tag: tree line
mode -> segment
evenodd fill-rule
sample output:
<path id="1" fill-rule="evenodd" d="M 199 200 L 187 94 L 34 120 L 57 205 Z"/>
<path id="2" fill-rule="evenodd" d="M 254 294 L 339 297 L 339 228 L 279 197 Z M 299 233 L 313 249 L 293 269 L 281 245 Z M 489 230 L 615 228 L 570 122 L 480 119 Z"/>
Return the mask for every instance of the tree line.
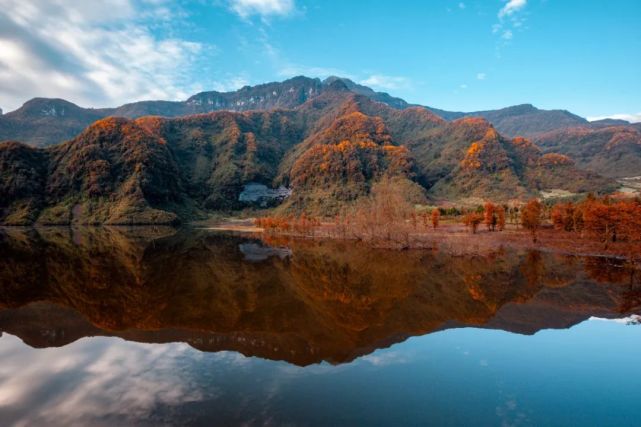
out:
<path id="1" fill-rule="evenodd" d="M 551 227 L 579 238 L 588 238 L 602 242 L 605 246 L 617 242 L 641 242 L 641 199 L 616 199 L 608 197 L 598 198 L 591 195 L 581 202 L 542 203 L 538 198 L 519 205 L 503 205 L 489 201 L 474 209 L 416 207 L 408 202 L 391 181 L 384 180 L 373 187 L 371 194 L 353 205 L 346 206 L 335 217 L 322 221 L 302 214 L 296 217 L 265 217 L 256 219 L 256 225 L 271 233 L 282 232 L 307 236 L 321 236 L 360 240 L 388 246 L 410 247 L 414 237 L 440 227 L 443 219 L 447 222 L 462 223 L 472 234 L 476 234 L 481 226 L 489 232 L 503 232 L 510 223 L 516 230 L 520 228 L 529 233 L 535 244 L 539 239 L 539 232 L 542 227 Z"/>

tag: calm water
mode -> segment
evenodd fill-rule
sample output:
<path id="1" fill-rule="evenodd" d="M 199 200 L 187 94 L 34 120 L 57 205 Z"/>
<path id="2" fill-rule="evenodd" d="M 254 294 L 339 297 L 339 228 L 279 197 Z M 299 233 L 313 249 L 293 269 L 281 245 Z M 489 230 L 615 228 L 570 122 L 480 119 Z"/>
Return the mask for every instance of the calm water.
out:
<path id="1" fill-rule="evenodd" d="M 490 254 L 452 256 L 440 251 L 384 251 L 335 242 L 266 242 L 204 231 L 160 229 L 49 229 L 0 229 L 0 425 L 338 425 L 568 425 L 621 426 L 641 425 L 639 386 L 641 382 L 641 326 L 636 325 L 641 309 L 641 274 L 617 260 L 582 258 L 505 249 Z"/>

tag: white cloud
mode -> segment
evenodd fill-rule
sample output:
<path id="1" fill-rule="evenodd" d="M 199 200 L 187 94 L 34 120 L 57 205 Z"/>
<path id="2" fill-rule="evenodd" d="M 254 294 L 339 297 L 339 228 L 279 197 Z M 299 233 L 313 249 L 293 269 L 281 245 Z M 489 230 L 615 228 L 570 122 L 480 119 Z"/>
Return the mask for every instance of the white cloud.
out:
<path id="1" fill-rule="evenodd" d="M 630 114 L 624 113 L 608 115 L 601 116 L 587 117 L 588 121 L 593 121 L 607 119 L 613 119 L 624 120 L 628 121 L 632 123 L 636 123 L 641 122 L 641 112 L 634 114 L 635 113 Z"/>
<path id="2" fill-rule="evenodd" d="M 3 0 L 0 15 L 0 96 L 5 110 L 17 108 L 21 103 L 34 96 L 61 97 L 86 106 L 110 106 L 142 99 L 181 99 L 190 95 L 193 85 L 189 73 L 203 53 L 213 52 L 214 47 L 173 37 L 158 36 L 150 27 L 161 26 L 180 19 L 180 10 L 167 10 L 172 5 L 152 0 L 146 0 L 148 7 L 139 11 L 134 0 L 115 0 L 100 2 L 81 0 Z"/>
<path id="3" fill-rule="evenodd" d="M 293 12 L 295 9 L 293 0 L 230 0 L 230 8 L 236 13 L 243 18 L 246 18 L 252 15 L 259 15 L 263 17 L 272 16 L 286 16 Z"/>
<path id="4" fill-rule="evenodd" d="M 387 90 L 397 90 L 402 88 L 406 88 L 410 86 L 410 81 L 406 77 L 396 76 L 390 76 L 378 74 L 374 74 L 365 79 L 358 82 L 363 85 L 369 86 L 373 88 Z"/>
<path id="5" fill-rule="evenodd" d="M 486 78 L 486 73 L 477 73 L 476 77 L 478 81 L 479 80 L 485 80 Z"/>
<path id="6" fill-rule="evenodd" d="M 187 344 L 166 344 L 162 346 L 127 342 L 112 338 L 82 339 L 62 348 L 29 349 L 16 337 L 7 335 L 2 337 L 2 348 L 0 352 L 3 362 L 0 372 L 0 407 L 13 410 L 15 425 L 101 425 L 105 419 L 119 419 L 121 424 L 130 425 L 151 417 L 157 407 L 174 407 L 203 399 L 203 393 L 197 381 L 185 368 L 184 359 L 195 353 Z M 63 384 L 55 393 L 39 393 L 56 385 Z M 141 366 L 152 368 L 140 370 Z"/>
<path id="7" fill-rule="evenodd" d="M 329 67 L 311 66 L 307 66 L 295 64 L 287 64 L 280 67 L 277 72 L 279 76 L 287 78 L 303 75 L 309 77 L 314 77 L 325 78 L 331 76 L 338 76 L 352 79 L 353 77 L 348 73 L 340 69 Z"/>
<path id="8" fill-rule="evenodd" d="M 459 9 L 465 9 L 466 7 L 465 3 L 461 2 L 459 2 L 458 5 Z"/>
<path id="9" fill-rule="evenodd" d="M 232 77 L 227 79 L 218 81 L 213 84 L 213 90 L 221 92 L 228 92 L 237 90 L 245 86 L 249 85 L 249 81 L 245 78 L 241 76 Z"/>
<path id="10" fill-rule="evenodd" d="M 610 322 L 627 325 L 637 325 L 641 324 L 641 316 L 634 314 L 627 317 L 611 319 L 596 317 L 594 316 L 589 319 L 591 321 L 601 321 Z"/>
<path id="11" fill-rule="evenodd" d="M 259 35 L 256 39 L 259 45 L 259 50 L 269 62 L 277 75 L 282 78 L 289 78 L 302 75 L 309 77 L 313 77 L 324 78 L 332 76 L 336 76 L 345 77 L 353 80 L 354 77 L 342 69 L 332 67 L 313 65 L 306 65 L 294 62 L 282 54 L 281 50 L 271 42 L 268 32 L 264 28 L 260 28 Z"/>
<path id="12" fill-rule="evenodd" d="M 372 354 L 364 356 L 360 359 L 360 361 L 369 363 L 377 367 L 382 367 L 391 365 L 404 364 L 409 362 L 415 356 L 411 353 L 402 352 L 396 351 L 382 351 L 380 352 L 376 352 Z"/>
<path id="13" fill-rule="evenodd" d="M 467 87 L 467 84 L 461 84 L 459 87 L 459 88 L 464 90 L 467 89 L 468 85 Z"/>
<path id="14" fill-rule="evenodd" d="M 502 19 L 507 16 L 510 16 L 524 8 L 527 4 L 527 0 L 508 0 L 504 6 L 499 10 L 498 17 Z"/>
<path id="15" fill-rule="evenodd" d="M 492 33 L 497 35 L 499 38 L 496 48 L 497 55 L 500 57 L 500 48 L 510 43 L 514 36 L 515 30 L 523 31 L 526 27 L 523 26 L 525 19 L 523 15 L 523 11 L 527 4 L 527 0 L 503 0 L 505 3 L 498 13 L 498 22 L 492 25 Z"/>

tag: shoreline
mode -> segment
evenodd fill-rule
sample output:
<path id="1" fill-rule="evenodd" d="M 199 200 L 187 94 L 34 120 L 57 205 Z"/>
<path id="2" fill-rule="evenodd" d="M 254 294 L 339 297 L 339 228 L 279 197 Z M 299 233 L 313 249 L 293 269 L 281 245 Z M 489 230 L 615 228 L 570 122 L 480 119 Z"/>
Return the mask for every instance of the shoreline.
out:
<path id="1" fill-rule="evenodd" d="M 601 242 L 568 232 L 557 230 L 550 226 L 544 226 L 537 232 L 537 242 L 533 242 L 530 232 L 509 223 L 504 231 L 488 231 L 484 229 L 471 233 L 464 225 L 457 223 L 443 222 L 437 229 L 429 228 L 410 233 L 410 244 L 401 244 L 397 241 L 366 242 L 354 237 L 339 235 L 334 226 L 324 222 L 310 234 L 276 231 L 268 231 L 255 225 L 252 218 L 237 219 L 229 218 L 216 224 L 195 226 L 200 229 L 221 232 L 228 232 L 252 235 L 264 241 L 285 240 L 327 240 L 352 242 L 372 247 L 376 249 L 405 250 L 421 249 L 446 251 L 453 254 L 483 254 L 507 249 L 534 250 L 572 256 L 600 257 L 613 258 L 638 262 L 641 255 L 641 243 L 612 243 L 605 247 Z"/>
<path id="2" fill-rule="evenodd" d="M 149 229 L 178 230 L 182 228 L 243 235 L 261 240 L 269 245 L 284 245 L 292 241 L 321 241 L 325 240 L 338 241 L 366 246 L 376 249 L 395 250 L 427 250 L 444 251 L 453 255 L 475 254 L 484 255 L 512 249 L 523 250 L 533 250 L 570 256 L 599 257 L 623 260 L 641 266 L 641 244 L 617 242 L 604 247 L 602 242 L 555 229 L 549 225 L 542 227 L 538 233 L 538 241 L 533 243 L 530 233 L 511 224 L 507 225 L 504 231 L 487 231 L 484 227 L 473 234 L 464 225 L 445 220 L 436 228 L 422 228 L 409 233 L 409 242 L 396 240 L 364 241 L 350 235 L 350 231 L 339 232 L 332 223 L 322 223 L 306 234 L 289 231 L 268 231 L 255 225 L 253 218 L 238 218 L 230 217 L 209 222 L 197 221 L 180 226 L 124 225 L 32 226 L 0 226 L 0 230 L 31 229 L 75 229 L 94 228 L 135 229 L 142 230 Z"/>

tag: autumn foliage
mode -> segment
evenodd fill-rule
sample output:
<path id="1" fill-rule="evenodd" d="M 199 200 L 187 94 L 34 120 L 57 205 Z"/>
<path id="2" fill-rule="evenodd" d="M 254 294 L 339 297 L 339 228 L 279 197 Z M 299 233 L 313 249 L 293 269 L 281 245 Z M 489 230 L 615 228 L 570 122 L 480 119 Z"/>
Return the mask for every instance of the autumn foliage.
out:
<path id="1" fill-rule="evenodd" d="M 270 236 L 278 234 L 307 237 L 330 237 L 359 240 L 376 247 L 396 248 L 427 247 L 436 239 L 447 239 L 452 232 L 450 226 L 452 219 L 458 218 L 472 234 L 478 234 L 480 224 L 487 228 L 487 234 L 478 237 L 486 241 L 510 242 L 520 234 L 518 224 L 531 236 L 532 242 L 537 243 L 542 235 L 546 244 L 567 248 L 576 246 L 588 251 L 598 250 L 600 241 L 608 253 L 621 254 L 634 262 L 641 261 L 641 199 L 597 198 L 590 196 L 582 202 L 558 203 L 554 205 L 534 199 L 525 204 L 500 205 L 489 201 L 473 209 L 463 210 L 451 207 L 427 209 L 415 206 L 407 200 L 394 179 L 387 178 L 375 183 L 370 194 L 350 207 L 343 208 L 340 213 L 322 223 L 318 219 L 302 215 L 295 217 L 268 217 L 256 219 L 256 224 Z M 507 214 L 510 218 L 511 232 L 504 237 L 498 237 L 496 232 L 505 231 Z M 445 234 L 434 229 L 441 227 L 442 215 L 446 215 Z"/>
<path id="2" fill-rule="evenodd" d="M 506 221 L 505 212 L 505 208 L 503 207 L 499 207 L 496 212 L 497 212 L 497 226 L 499 231 L 503 231 L 505 228 Z"/>
<path id="3" fill-rule="evenodd" d="M 533 199 L 524 206 L 521 211 L 521 223 L 525 229 L 526 229 L 530 232 L 532 236 L 533 242 L 537 242 L 537 232 L 541 225 L 541 219 L 543 208 L 541 202 L 537 199 Z"/>
<path id="4" fill-rule="evenodd" d="M 474 234 L 478 231 L 478 226 L 482 223 L 484 219 L 484 215 L 480 213 L 476 212 L 469 212 L 463 216 L 463 222 Z"/>
<path id="5" fill-rule="evenodd" d="M 410 234 L 416 229 L 418 222 L 414 208 L 399 191 L 394 180 L 389 178 L 385 178 L 373 187 L 371 195 L 359 203 L 351 213 L 354 235 L 358 239 L 376 244 L 384 242 L 388 244 L 393 243 L 397 246 L 405 247 L 409 245 Z"/>
<path id="6" fill-rule="evenodd" d="M 551 214 L 552 222 L 557 229 L 577 233 L 602 241 L 605 245 L 619 241 L 628 242 L 636 242 L 641 241 L 641 202 L 637 200 L 615 200 L 608 198 L 598 199 L 590 197 L 580 204 L 567 203 L 554 205 Z"/>
<path id="7" fill-rule="evenodd" d="M 309 217 L 302 213 L 299 217 L 279 217 L 275 216 L 271 217 L 262 217 L 254 220 L 255 225 L 270 233 L 276 232 L 283 233 L 292 232 L 301 235 L 306 235 L 310 234 L 313 236 L 315 227 L 320 226 L 320 219 Z"/>
<path id="8" fill-rule="evenodd" d="M 431 215 L 431 219 L 433 228 L 435 229 L 438 227 L 440 218 L 440 213 L 439 209 L 433 209 Z"/>
<path id="9" fill-rule="evenodd" d="M 412 162 L 407 147 L 392 144 L 391 138 L 381 119 L 377 117 L 369 117 L 359 112 L 354 112 L 339 118 L 326 130 L 310 138 L 311 147 L 298 158 L 292 169 L 292 185 L 296 188 L 323 188 L 333 185 L 361 185 L 386 173 L 390 175 L 408 175 L 412 167 Z"/>
<path id="10" fill-rule="evenodd" d="M 486 226 L 488 231 L 503 231 L 505 227 L 506 219 L 504 206 L 498 205 L 488 201 L 481 207 L 474 211 L 470 211 L 463 215 L 462 220 L 463 224 L 470 229 L 471 233 L 476 233 L 478 230 L 478 226 L 483 222 Z"/>
<path id="11" fill-rule="evenodd" d="M 602 241 L 606 244 L 619 241 L 630 242 L 634 242 L 641 241 L 641 203 L 637 200 L 624 200 L 614 201 L 607 198 L 600 200 L 587 200 L 582 207 L 583 211 L 583 228 L 587 234 Z"/>
<path id="12" fill-rule="evenodd" d="M 553 206 L 551 213 L 551 219 L 552 223 L 557 230 L 572 231 L 582 231 L 584 223 L 583 218 L 583 208 L 571 202 L 569 203 L 559 203 Z"/>
<path id="13" fill-rule="evenodd" d="M 498 212 L 499 208 L 491 202 L 487 202 L 484 207 L 484 222 L 487 227 L 488 231 L 495 231 L 496 227 L 498 223 Z"/>
<path id="14" fill-rule="evenodd" d="M 368 196 L 360 198 L 358 202 L 349 207 L 344 207 L 341 212 L 333 216 L 333 221 L 321 223 L 319 219 L 302 215 L 296 218 L 278 217 L 263 217 L 255 220 L 255 225 L 262 228 L 267 233 L 289 234 L 299 236 L 322 236 L 354 239 L 363 241 L 375 246 L 401 248 L 411 247 L 411 235 L 420 231 L 420 226 L 425 232 L 431 221 L 432 227 L 437 228 L 440 212 L 436 208 L 435 213 L 427 211 L 417 212 L 413 205 L 408 201 L 398 178 L 385 177 L 373 185 L 371 192 Z"/>

